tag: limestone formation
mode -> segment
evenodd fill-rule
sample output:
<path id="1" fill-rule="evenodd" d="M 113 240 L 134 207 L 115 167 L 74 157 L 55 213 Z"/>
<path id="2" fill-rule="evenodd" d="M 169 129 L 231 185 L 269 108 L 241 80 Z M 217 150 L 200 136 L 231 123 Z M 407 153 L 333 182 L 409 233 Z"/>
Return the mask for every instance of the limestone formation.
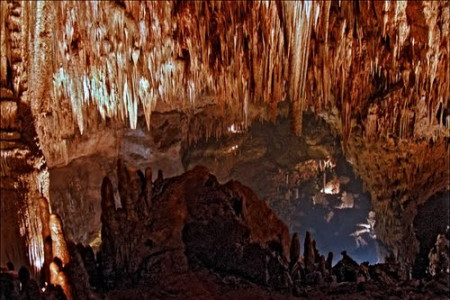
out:
<path id="1" fill-rule="evenodd" d="M 39 206 L 40 216 L 42 227 L 42 238 L 44 242 L 44 263 L 42 267 L 42 271 L 43 277 L 44 282 L 49 282 L 50 280 L 49 268 L 50 264 L 53 259 L 52 242 L 51 238 L 50 217 L 50 211 L 48 201 L 44 196 L 39 199 Z"/>
<path id="2" fill-rule="evenodd" d="M 298 260 L 300 256 L 300 238 L 298 233 L 297 232 L 293 234 L 291 242 L 290 255 L 290 261 L 292 267 Z"/>
<path id="3" fill-rule="evenodd" d="M 345 251 L 341 260 L 331 270 L 332 254 L 326 259 L 318 251 L 310 233 L 306 233 L 304 256 L 299 256 L 299 234 L 294 234 L 290 243 L 286 227 L 262 201 L 258 200 L 249 189 L 237 182 L 232 182 L 222 185 L 204 168 L 198 167 L 180 176 L 163 180 L 164 189 L 155 195 L 148 216 L 137 214 L 137 221 L 128 218 L 124 209 L 115 209 L 112 183 L 107 176 L 103 181 L 101 193 L 102 197 L 102 241 L 101 252 L 95 257 L 92 248 L 66 242 L 71 259 L 63 268 L 61 260 L 56 256 L 50 265 L 50 283 L 40 288 L 24 267 L 18 273 L 0 269 L 0 295 L 8 297 L 23 296 L 33 299 L 134 299 L 166 297 L 189 299 L 245 299 L 256 296 L 260 299 L 291 299 L 295 296 L 310 297 L 318 299 L 335 299 L 337 294 L 346 299 L 384 298 L 395 295 L 403 299 L 439 299 L 449 291 L 445 283 L 449 276 L 445 273 L 420 281 L 407 279 L 399 263 L 389 263 L 373 265 L 356 263 Z M 50 222 L 52 234 L 55 223 L 55 215 L 50 215 Z M 445 250 L 440 236 L 436 249 Z M 133 189 L 138 187 L 131 182 L 123 188 Z M 144 195 L 145 187 L 143 181 L 138 193 Z M 136 191 L 128 191 L 129 196 Z"/>
<path id="4" fill-rule="evenodd" d="M 20 298 L 19 284 L 34 284 L 31 277 L 43 270 L 44 282 L 51 276 L 47 269 L 54 268 L 54 280 L 71 265 L 66 236 L 89 243 L 101 233 L 100 255 L 105 293 L 114 298 L 127 298 L 128 287 L 146 286 L 154 298 L 165 298 L 185 292 L 185 282 L 191 271 L 197 275 L 191 283 L 195 291 L 185 298 L 213 298 L 222 281 L 260 291 L 262 286 L 289 293 L 291 289 L 304 296 L 324 296 L 292 283 L 324 284 L 324 272 L 332 270 L 339 281 L 358 283 L 358 297 L 385 297 L 386 293 L 372 290 L 367 276 L 400 297 L 416 293 L 422 298 L 442 296 L 447 291 L 442 281 L 448 273 L 448 253 L 442 236 L 429 255 L 431 279 L 412 287 L 404 278 L 420 250 L 427 257 L 426 237 L 420 241 L 414 221 L 421 205 L 429 202 L 433 195 L 449 192 L 450 84 L 449 60 L 450 10 L 448 1 L 312 1 L 305 1 L 0 1 L 0 146 L 1 266 L 10 261 L 22 272 L 2 271 L 1 281 L 14 298 Z M 241 172 L 260 164 L 254 161 L 234 170 L 232 156 L 263 157 L 269 151 L 260 146 L 249 150 L 236 141 L 258 120 L 278 122 L 280 116 L 289 116 L 291 131 L 297 136 L 303 135 L 309 121 L 305 111 L 328 124 L 338 141 L 334 147 L 341 149 L 370 194 L 374 218 L 368 222 L 370 238 L 376 238 L 393 259 L 384 264 L 364 268 L 345 254 L 338 267 L 332 268 L 332 255 L 324 262 L 310 234 L 306 234 L 303 260 L 297 253 L 297 242 L 290 238 L 288 227 L 247 188 L 235 182 L 222 185 L 204 169 L 183 168 L 190 144 L 214 137 L 232 141 L 226 152 L 226 160 L 214 158 L 221 168 Z M 289 207 L 304 196 L 298 191 L 302 178 L 312 178 L 318 169 L 329 171 L 314 159 L 285 167 L 291 153 L 282 142 L 277 146 L 276 160 L 263 162 L 276 173 L 281 164 L 290 172 L 278 171 L 287 188 L 278 190 Z M 71 170 L 57 190 L 50 180 L 63 167 Z M 153 169 L 163 169 L 152 184 L 152 173 L 136 171 L 151 161 Z M 356 208 L 358 200 L 345 191 L 343 209 Z M 170 290 L 155 292 L 161 277 L 170 278 Z M 342 191 L 341 181 L 333 180 L 331 188 L 323 186 L 324 193 Z M 325 206 L 329 203 L 319 188 L 312 201 Z M 61 222 L 80 225 L 86 217 L 86 224 L 78 229 L 68 225 L 64 234 Z M 332 292 L 349 291 L 354 285 L 341 284 Z M 104 177 L 100 212 L 97 189 Z M 58 295 L 57 287 L 48 287 L 48 297 Z M 296 168 L 306 171 L 295 179 L 290 176 Z M 224 298 L 245 296 L 228 291 Z M 327 215 L 328 223 L 337 220 L 339 216 Z M 101 169 L 83 163 L 94 160 Z M 320 144 L 315 145 L 314 155 L 323 150 Z M 302 157 L 304 148 L 291 151 Z M 301 221 L 292 216 L 288 226 Z M 31 271 L 28 280 L 21 266 Z M 82 174 L 75 166 L 90 169 Z M 124 165 L 132 160 L 132 169 Z M 56 269 L 54 260 L 62 262 Z M 226 278 L 213 277 L 224 273 Z"/>
<path id="5" fill-rule="evenodd" d="M 113 240 L 114 235 L 118 233 L 119 229 L 119 224 L 116 220 L 116 212 L 112 184 L 108 177 L 105 177 L 102 184 L 102 188 L 101 192 L 102 196 L 102 203 L 101 201 L 102 213 L 101 217 L 102 225 L 102 238 L 103 240 L 101 248 L 102 265 L 105 272 L 104 283 L 107 288 L 112 288 L 114 285 L 114 271 L 116 266 L 114 256 L 115 256 Z M 106 274 L 112 274 L 109 276 Z"/>
<path id="6" fill-rule="evenodd" d="M 450 258 L 449 260 L 450 252 L 450 243 L 447 237 L 443 234 L 439 234 L 436 239 L 436 243 L 435 244 L 430 251 L 428 258 L 429 258 L 429 273 L 433 276 L 438 276 L 442 274 L 450 274 Z"/>
<path id="7" fill-rule="evenodd" d="M 121 203 L 122 208 L 128 213 L 132 210 L 134 205 L 133 204 L 131 199 L 131 195 L 129 195 L 130 189 L 129 191 L 128 187 L 130 183 L 130 175 L 128 170 L 122 159 L 118 159 L 117 164 L 118 187 Z"/>
<path id="8" fill-rule="evenodd" d="M 160 169 L 159 169 L 157 174 L 157 178 L 155 182 L 155 184 L 159 184 L 157 185 L 161 184 L 164 178 L 163 177 L 163 171 Z"/>
<path id="9" fill-rule="evenodd" d="M 326 260 L 326 269 L 331 273 L 332 268 L 333 256 L 333 252 L 329 252 Z"/>
<path id="10" fill-rule="evenodd" d="M 311 236 L 310 232 L 308 231 L 307 231 L 305 236 L 304 247 L 304 257 L 305 267 L 307 271 L 307 273 L 311 272 L 315 270 L 315 263 L 316 259 L 315 254 L 315 250 Z"/>
<path id="11" fill-rule="evenodd" d="M 152 170 L 149 166 L 145 171 L 145 199 L 147 207 L 147 210 L 150 210 L 152 203 Z"/>
<path id="12" fill-rule="evenodd" d="M 65 237 L 61 220 L 59 216 L 55 214 L 50 214 L 49 225 L 51 231 L 52 249 L 53 259 L 58 258 L 61 262 L 63 267 L 70 262 L 70 255 L 67 246 Z"/>
<path id="13" fill-rule="evenodd" d="M 72 300 L 72 292 L 71 287 L 67 279 L 67 277 L 60 264 L 60 261 L 54 260 L 56 261 L 51 262 L 50 265 L 50 282 L 52 285 L 59 286 L 61 287 L 67 299 L 68 300 Z"/>

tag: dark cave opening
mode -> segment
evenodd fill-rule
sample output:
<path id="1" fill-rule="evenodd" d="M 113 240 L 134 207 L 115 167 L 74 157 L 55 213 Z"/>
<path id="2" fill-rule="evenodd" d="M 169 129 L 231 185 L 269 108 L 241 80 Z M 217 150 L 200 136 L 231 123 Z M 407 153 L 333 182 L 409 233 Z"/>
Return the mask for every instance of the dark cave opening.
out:
<path id="1" fill-rule="evenodd" d="M 419 206 L 417 215 L 414 220 L 414 227 L 416 236 L 420 243 L 420 250 L 413 265 L 413 276 L 416 278 L 421 278 L 425 276 L 429 276 L 429 260 L 428 256 L 431 249 L 436 244 L 436 236 L 440 234 L 446 234 L 448 240 L 450 222 L 449 217 L 449 208 L 450 191 L 437 193 L 421 206 Z"/>

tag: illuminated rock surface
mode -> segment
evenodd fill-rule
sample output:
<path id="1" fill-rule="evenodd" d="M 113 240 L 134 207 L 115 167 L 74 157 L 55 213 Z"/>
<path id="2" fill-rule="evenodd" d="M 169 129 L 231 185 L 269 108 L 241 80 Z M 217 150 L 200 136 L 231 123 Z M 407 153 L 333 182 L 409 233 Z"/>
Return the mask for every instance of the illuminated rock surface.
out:
<path id="1" fill-rule="evenodd" d="M 314 207 L 334 207 L 333 196 L 341 196 L 340 210 L 330 209 L 323 218 L 326 223 L 335 223 L 341 213 L 368 195 L 345 189 L 355 181 L 346 174 L 331 175 L 332 165 L 342 169 L 342 162 L 329 160 L 323 141 L 308 134 L 309 112 L 327 123 L 337 141 L 335 147 L 351 165 L 370 197 L 370 208 L 375 214 L 375 224 L 367 216 L 350 232 L 358 245 L 364 245 L 368 236 L 376 236 L 387 253 L 409 271 L 420 258 L 427 259 L 435 238 L 449 222 L 444 218 L 429 232 L 423 221 L 434 216 L 425 207 L 438 195 L 448 200 L 449 183 L 450 91 L 449 38 L 450 6 L 448 1 L 346 1 L 154 2 L 125 1 L 105 2 L 19 2 L 1 1 L 0 6 L 0 110 L 1 264 L 12 261 L 19 266 L 28 266 L 32 277 L 49 264 L 44 249 L 48 247 L 39 198 L 44 197 L 49 201 L 48 213 L 61 216 L 67 238 L 98 248 L 101 210 L 99 190 L 104 176 L 110 176 L 115 204 L 119 205 L 120 185 L 115 174 L 117 158 L 121 157 L 133 170 L 129 185 L 137 185 L 143 174 L 136 171 L 151 165 L 154 179 L 160 168 L 166 177 L 180 175 L 196 161 L 194 146 L 205 137 L 222 139 L 248 131 L 259 120 L 277 123 L 277 118 L 289 116 L 290 131 L 306 140 L 310 157 L 290 166 L 290 157 L 299 158 L 281 143 L 273 160 L 283 167 L 274 181 L 287 183 L 277 196 L 266 199 L 291 230 L 296 225 L 288 218 L 294 214 L 282 207 L 293 207 L 301 192 L 290 187 L 295 181 L 292 174 L 300 174 L 302 180 L 325 174 L 313 198 Z M 270 162 L 261 163 L 272 152 L 257 140 L 248 148 L 233 142 L 221 155 L 244 155 L 241 160 L 227 160 L 223 166 L 207 166 L 220 178 L 241 176 L 248 179 L 259 170 L 266 170 Z M 247 183 L 261 198 L 275 190 L 263 181 Z M 125 208 L 137 196 L 134 188 L 124 201 Z M 251 157 L 260 158 L 255 164 L 234 165 Z M 128 218 L 132 221 L 140 216 L 131 214 Z M 312 234 L 321 241 L 320 232 Z"/>

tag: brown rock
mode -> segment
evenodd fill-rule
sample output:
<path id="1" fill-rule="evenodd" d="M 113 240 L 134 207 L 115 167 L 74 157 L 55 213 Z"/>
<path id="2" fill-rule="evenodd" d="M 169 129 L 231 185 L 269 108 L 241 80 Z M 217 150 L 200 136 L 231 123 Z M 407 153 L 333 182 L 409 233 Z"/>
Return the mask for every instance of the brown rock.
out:
<path id="1" fill-rule="evenodd" d="M 10 132 L 8 131 L 0 131 L 0 140 L 4 140 L 8 141 L 19 140 L 21 138 L 21 134 L 19 132 L 15 131 Z"/>
<path id="2" fill-rule="evenodd" d="M 147 205 L 147 209 L 151 209 L 150 208 L 152 204 L 152 170 L 149 166 L 145 171 L 145 200 Z"/>
<path id="3" fill-rule="evenodd" d="M 321 273 L 323 277 L 327 275 L 328 273 L 326 266 L 326 261 L 324 256 L 322 255 L 320 255 L 319 260 L 319 264 L 318 269 Z"/>
<path id="4" fill-rule="evenodd" d="M 42 227 L 42 239 L 44 242 L 44 263 L 42 268 L 42 272 L 45 283 L 50 281 L 49 266 L 53 259 L 53 255 L 51 237 L 50 220 L 50 216 L 49 203 L 45 197 L 41 197 L 39 200 L 39 208 L 40 216 Z"/>
<path id="5" fill-rule="evenodd" d="M 17 127 L 17 113 L 18 107 L 16 102 L 12 101 L 0 101 L 0 128 L 3 129 L 16 129 Z"/>
<path id="6" fill-rule="evenodd" d="M 306 271 L 308 273 L 314 271 L 315 269 L 314 265 L 315 261 L 315 251 L 312 238 L 311 239 L 311 235 L 309 231 L 307 231 L 306 234 L 304 244 L 304 259 Z"/>
<path id="7" fill-rule="evenodd" d="M 62 223 L 60 217 L 55 214 L 50 215 L 50 219 L 49 223 L 51 231 L 52 247 L 53 258 L 58 258 L 62 263 L 63 267 L 70 262 L 70 255 L 67 246 L 64 234 Z"/>
<path id="8" fill-rule="evenodd" d="M 130 182 L 130 175 L 126 166 L 125 165 L 123 160 L 119 158 L 117 162 L 117 171 L 118 183 L 118 187 L 121 203 L 122 208 L 123 208 L 128 212 L 129 208 L 130 210 L 132 205 L 129 195 L 129 191 L 128 187 Z"/>
<path id="9" fill-rule="evenodd" d="M 68 300 L 72 300 L 72 293 L 71 288 L 68 282 L 67 277 L 63 271 L 61 269 L 57 262 L 53 261 L 50 265 L 50 280 L 51 284 L 55 285 L 59 285 L 62 289 L 67 299 Z"/>
<path id="10" fill-rule="evenodd" d="M 150 220 L 145 220 L 143 215 L 138 214 L 139 222 L 133 222 L 123 218 L 119 211 L 111 214 L 112 205 L 111 184 L 106 177 L 102 189 L 102 218 L 102 243 L 101 261 L 104 284 L 109 289 L 138 284 L 149 284 L 165 290 L 167 280 L 175 281 L 177 285 L 190 286 L 180 274 L 189 274 L 195 278 L 197 270 L 208 270 L 208 272 L 226 272 L 231 275 L 244 278 L 255 284 L 262 284 L 286 290 L 292 285 L 288 269 L 289 239 L 287 228 L 270 210 L 265 203 L 259 200 L 249 189 L 237 182 L 220 185 L 207 169 L 199 167 L 178 177 L 164 180 L 165 186 L 156 197 L 150 208 Z M 133 195 L 133 191 L 123 191 L 122 194 Z M 132 188 L 131 180 L 128 188 Z"/>
<path id="11" fill-rule="evenodd" d="M 13 100 L 14 98 L 13 91 L 9 89 L 2 87 L 0 87 L 0 100 Z M 3 74 L 3 71 L 0 72 Z M 6 68 L 5 69 L 6 71 Z"/>
<path id="12" fill-rule="evenodd" d="M 290 259 L 291 265 L 294 265 L 298 260 L 300 256 L 300 237 L 298 233 L 296 231 L 293 236 L 292 238 L 290 250 Z"/>
<path id="13" fill-rule="evenodd" d="M 333 253 L 331 252 L 329 252 L 327 258 L 326 263 L 326 267 L 327 269 L 330 273 L 331 274 L 332 267 L 333 257 Z"/>

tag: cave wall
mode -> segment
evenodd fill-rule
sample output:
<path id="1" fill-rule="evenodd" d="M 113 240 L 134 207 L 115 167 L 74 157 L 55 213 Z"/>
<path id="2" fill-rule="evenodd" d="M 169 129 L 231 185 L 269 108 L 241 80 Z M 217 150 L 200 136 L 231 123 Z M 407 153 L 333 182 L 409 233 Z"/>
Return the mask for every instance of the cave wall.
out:
<path id="1" fill-rule="evenodd" d="M 418 207 L 418 212 L 413 223 L 417 239 L 420 244 L 420 250 L 414 262 L 413 275 L 416 277 L 420 277 L 430 273 L 428 268 L 429 266 L 429 260 L 428 255 L 436 242 L 436 236 L 439 234 L 447 234 L 448 236 L 450 222 L 449 217 L 450 205 L 449 201 L 450 197 L 449 191 L 435 194 L 426 202 L 422 205 Z"/>
<path id="2" fill-rule="evenodd" d="M 33 273 L 38 273 L 43 263 L 43 242 L 40 233 L 41 223 L 39 217 L 39 204 L 37 200 L 41 195 L 48 196 L 48 173 L 45 159 L 38 145 L 30 104 L 29 85 L 29 58 L 26 46 L 28 42 L 27 35 L 29 29 L 28 16 L 30 5 L 26 2 L 9 2 L 1 1 L 0 6 L 1 17 L 0 26 L 0 140 L 0 167 L 1 241 L 0 264 L 4 265 L 9 261 L 18 266 L 29 266 Z"/>
<path id="3" fill-rule="evenodd" d="M 165 177 L 173 177 L 181 174 L 184 170 L 181 160 L 181 150 L 186 134 L 181 128 L 186 128 L 186 119 L 183 114 L 175 112 L 166 114 L 155 113 L 152 119 L 151 131 L 146 129 L 143 116 L 136 130 L 125 128 L 104 130 L 95 134 L 91 134 L 84 144 L 78 146 L 71 151 L 69 165 L 49 167 L 50 183 L 49 191 L 53 209 L 64 220 L 67 237 L 76 242 L 98 246 L 100 229 L 101 197 L 100 191 L 103 178 L 107 176 L 111 179 L 114 189 L 116 206 L 120 207 L 116 172 L 118 158 L 122 159 L 131 169 L 143 171 L 148 166 L 155 170 L 153 176 L 155 180 L 160 169 Z"/>

